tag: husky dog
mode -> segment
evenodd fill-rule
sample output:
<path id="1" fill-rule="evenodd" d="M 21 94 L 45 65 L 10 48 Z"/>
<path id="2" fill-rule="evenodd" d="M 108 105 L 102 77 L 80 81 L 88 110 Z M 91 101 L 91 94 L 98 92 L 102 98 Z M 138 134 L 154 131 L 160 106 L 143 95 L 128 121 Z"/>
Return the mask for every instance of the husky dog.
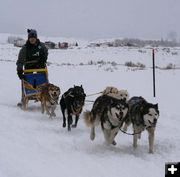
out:
<path id="1" fill-rule="evenodd" d="M 127 102 L 129 98 L 129 94 L 127 90 L 118 90 L 117 88 L 108 86 L 109 87 L 105 87 L 107 88 L 102 92 L 102 95 L 107 95 L 113 97 L 117 99 L 123 100 Z"/>
<path id="2" fill-rule="evenodd" d="M 58 101 L 60 93 L 60 89 L 59 87 L 49 83 L 45 86 L 43 86 L 40 94 L 40 99 L 41 103 L 42 113 L 44 113 L 45 109 L 47 113 L 50 117 L 51 118 L 56 116 L 55 112 L 54 112 L 56 108 L 56 106 L 58 103 Z"/>
<path id="3" fill-rule="evenodd" d="M 65 110 L 67 110 L 68 118 L 67 122 L 68 124 L 68 131 L 71 131 L 71 125 L 73 123 L 72 116 L 75 115 L 76 117 L 75 122 L 72 126 L 74 128 L 76 127 L 79 119 L 79 115 L 81 114 L 83 108 L 86 95 L 82 86 L 82 85 L 80 86 L 75 86 L 72 88 L 71 88 L 63 94 L 61 99 L 60 102 L 60 106 L 63 116 L 63 127 L 66 127 L 66 123 Z"/>
<path id="4" fill-rule="evenodd" d="M 106 95 L 102 95 L 96 99 L 94 103 L 91 111 L 87 111 L 84 113 L 84 117 L 86 125 L 90 127 L 91 127 L 90 139 L 93 140 L 95 139 L 95 126 L 96 126 L 100 123 L 101 123 L 101 127 L 103 132 L 106 143 L 109 145 L 111 144 L 116 145 L 116 143 L 114 139 L 122 125 L 125 119 L 126 115 L 128 111 L 128 107 L 127 103 L 123 100 L 120 100 Z"/>
<path id="5" fill-rule="evenodd" d="M 156 104 L 148 103 L 144 98 L 140 97 L 133 97 L 128 101 L 129 109 L 127 119 L 125 120 L 124 131 L 127 131 L 127 127 L 132 123 L 134 132 L 133 139 L 133 145 L 136 149 L 137 145 L 137 141 L 140 136 L 142 131 L 147 130 L 149 135 L 149 153 L 153 153 L 154 151 L 154 137 L 156 125 L 159 115 L 158 104 Z"/>

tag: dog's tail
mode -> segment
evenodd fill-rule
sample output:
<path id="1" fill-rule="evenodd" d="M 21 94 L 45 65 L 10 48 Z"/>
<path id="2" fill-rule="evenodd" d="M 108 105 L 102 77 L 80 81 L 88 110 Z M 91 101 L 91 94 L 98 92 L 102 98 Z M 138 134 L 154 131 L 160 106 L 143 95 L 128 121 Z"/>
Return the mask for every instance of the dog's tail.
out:
<path id="1" fill-rule="evenodd" d="M 84 111 L 84 115 L 83 113 L 85 124 L 89 127 L 93 127 L 95 123 L 95 118 L 92 113 L 91 111 L 86 111 L 85 113 Z"/>

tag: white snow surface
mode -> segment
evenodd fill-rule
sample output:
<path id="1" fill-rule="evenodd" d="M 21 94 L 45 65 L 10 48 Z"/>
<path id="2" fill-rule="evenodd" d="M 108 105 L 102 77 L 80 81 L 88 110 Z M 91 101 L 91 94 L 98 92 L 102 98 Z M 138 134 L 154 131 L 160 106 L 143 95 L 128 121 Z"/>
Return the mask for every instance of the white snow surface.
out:
<path id="1" fill-rule="evenodd" d="M 90 129 L 85 124 L 81 115 L 77 128 L 68 133 L 67 128 L 62 128 L 62 116 L 59 105 L 56 110 L 57 117 L 52 120 L 46 115 L 41 114 L 40 103 L 30 102 L 28 111 L 23 111 L 16 106 L 20 100 L 21 92 L 21 85 L 16 73 L 16 62 L 18 54 L 20 48 L 17 48 L 12 45 L 5 42 L 6 37 L 1 34 L 0 43 L 0 130 L 0 177 L 59 177 L 63 176 L 70 177 L 117 177 L 121 176 L 132 177 L 159 177 L 164 176 L 165 170 L 165 162 L 173 162 L 180 161 L 180 111 L 179 107 L 180 93 L 180 86 L 179 82 L 180 74 L 180 69 L 165 70 L 161 69 L 156 69 L 156 98 L 153 98 L 152 73 L 152 50 L 147 48 L 140 49 L 146 52 L 139 52 L 137 48 L 110 48 L 104 47 L 94 48 L 90 48 L 85 45 L 77 48 L 62 50 L 49 50 L 48 66 L 50 82 L 57 85 L 61 88 L 61 93 L 64 93 L 68 88 L 82 84 L 87 95 L 102 91 L 107 86 L 113 86 L 122 89 L 127 89 L 131 97 L 134 96 L 142 96 L 150 102 L 159 103 L 160 117 L 157 124 L 155 143 L 155 150 L 154 154 L 148 154 L 148 143 L 147 132 L 143 132 L 142 136 L 137 149 L 133 149 L 132 144 L 132 136 L 126 135 L 120 132 L 116 138 L 117 146 L 105 146 L 104 139 L 100 127 L 97 129 L 95 141 L 91 141 L 89 137 L 90 133 Z M 171 63 L 178 68 L 180 65 L 180 50 L 177 48 L 170 48 L 171 52 L 176 51 L 176 56 L 159 48 L 156 52 L 155 62 L 157 66 L 164 67 Z M 139 62 L 146 65 L 145 70 L 138 70 L 124 66 L 126 61 Z M 88 64 L 90 61 L 97 62 L 102 60 L 108 62 L 116 62 L 117 66 L 109 63 L 103 64 Z M 86 102 L 83 111 L 92 109 L 92 103 Z M 98 95 L 85 98 L 88 100 L 95 100 Z M 130 127 L 128 132 L 133 132 Z"/>

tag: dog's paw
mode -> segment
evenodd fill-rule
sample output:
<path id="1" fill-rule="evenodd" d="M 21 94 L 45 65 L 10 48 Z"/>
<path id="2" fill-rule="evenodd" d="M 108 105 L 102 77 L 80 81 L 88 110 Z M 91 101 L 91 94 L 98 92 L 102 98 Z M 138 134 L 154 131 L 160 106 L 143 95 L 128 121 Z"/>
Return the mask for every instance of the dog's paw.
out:
<path id="1" fill-rule="evenodd" d="M 91 133 L 90 135 L 90 139 L 93 141 L 95 138 L 95 133 Z"/>
<path id="2" fill-rule="evenodd" d="M 53 116 L 49 115 L 49 119 L 53 119 Z"/>
<path id="3" fill-rule="evenodd" d="M 73 123 L 72 128 L 76 128 L 77 126 L 78 125 L 74 124 Z"/>
<path id="4" fill-rule="evenodd" d="M 50 112 L 46 112 L 46 114 L 50 116 L 51 115 Z"/>
<path id="5" fill-rule="evenodd" d="M 136 149 L 137 148 L 137 144 L 135 143 L 133 143 L 133 147 Z"/>
<path id="6" fill-rule="evenodd" d="M 66 127 L 66 123 L 63 123 L 63 127 L 65 128 Z"/>
<path id="7" fill-rule="evenodd" d="M 69 118 L 69 124 L 72 125 L 73 121 L 73 119 L 71 118 Z"/>
<path id="8" fill-rule="evenodd" d="M 149 150 L 149 154 L 154 154 L 154 151 L 153 150 Z"/>
<path id="9" fill-rule="evenodd" d="M 112 145 L 116 145 L 117 144 L 115 140 L 113 140 Z"/>
<path id="10" fill-rule="evenodd" d="M 49 115 L 52 117 L 56 117 L 56 114 L 54 112 Z"/>

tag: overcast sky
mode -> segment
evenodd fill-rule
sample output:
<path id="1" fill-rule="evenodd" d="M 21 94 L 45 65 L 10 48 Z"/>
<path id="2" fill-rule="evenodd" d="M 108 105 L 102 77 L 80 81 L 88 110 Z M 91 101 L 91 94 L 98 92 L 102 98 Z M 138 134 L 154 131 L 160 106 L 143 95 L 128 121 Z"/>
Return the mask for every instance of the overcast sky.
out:
<path id="1" fill-rule="evenodd" d="M 129 37 L 151 39 L 156 39 L 172 37 L 180 38 L 180 0 L 0 0 L 0 32 L 11 33 L 26 34 L 26 29 L 29 28 L 37 29 L 39 35 L 66 37 L 76 37 L 90 39 L 104 38 L 123 37 Z"/>

